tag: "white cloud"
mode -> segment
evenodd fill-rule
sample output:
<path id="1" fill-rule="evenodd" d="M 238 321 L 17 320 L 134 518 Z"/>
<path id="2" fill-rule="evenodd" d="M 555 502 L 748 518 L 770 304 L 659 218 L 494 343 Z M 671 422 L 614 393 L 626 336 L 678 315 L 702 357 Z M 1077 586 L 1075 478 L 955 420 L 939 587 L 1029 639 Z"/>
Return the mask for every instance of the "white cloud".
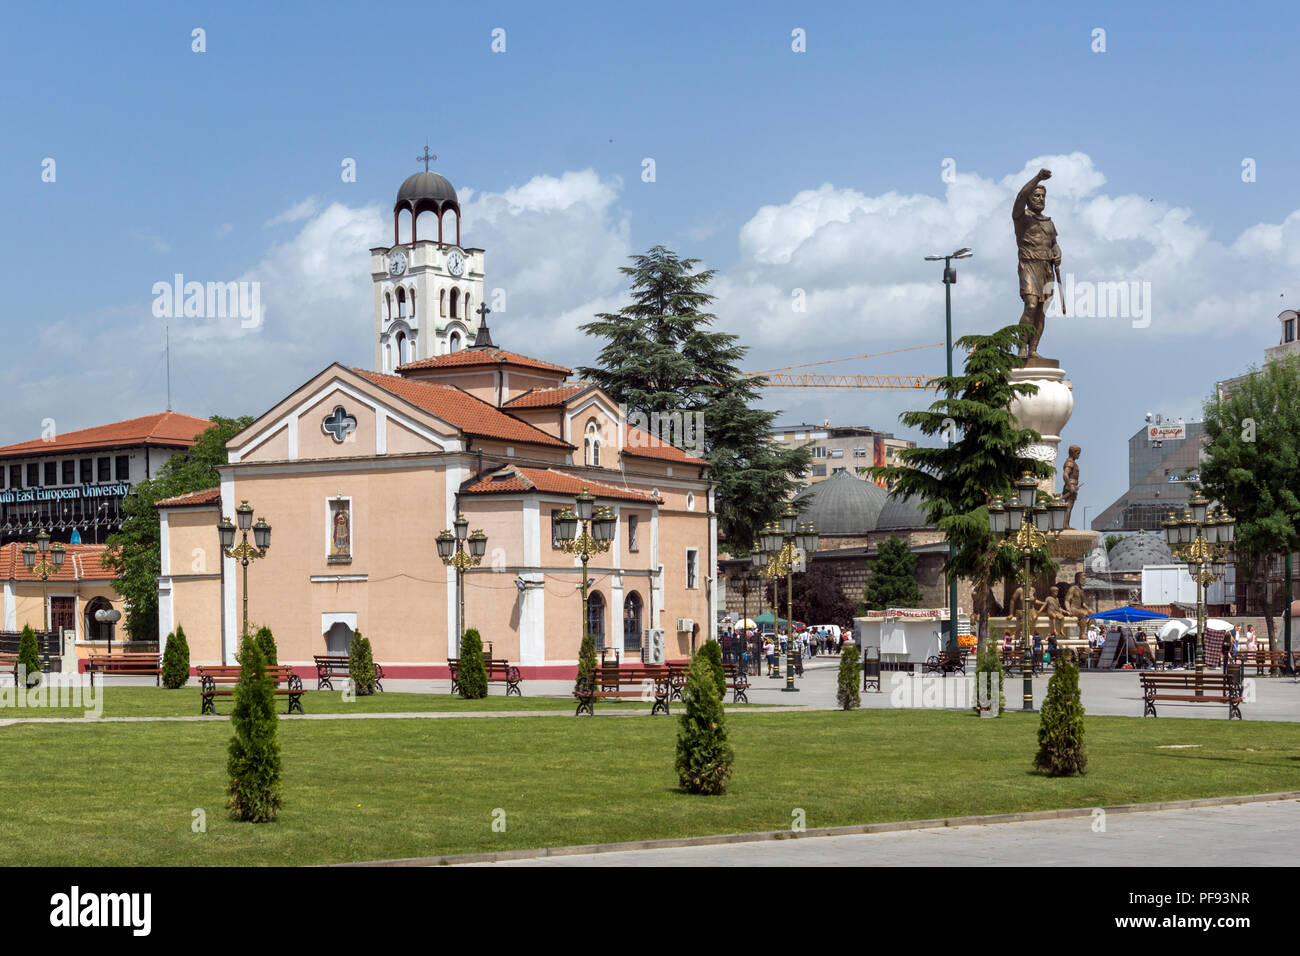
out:
<path id="1" fill-rule="evenodd" d="M 319 208 L 319 199 L 313 195 L 297 203 L 288 209 L 265 222 L 263 227 L 271 227 L 282 224 L 298 222 L 315 215 Z"/>

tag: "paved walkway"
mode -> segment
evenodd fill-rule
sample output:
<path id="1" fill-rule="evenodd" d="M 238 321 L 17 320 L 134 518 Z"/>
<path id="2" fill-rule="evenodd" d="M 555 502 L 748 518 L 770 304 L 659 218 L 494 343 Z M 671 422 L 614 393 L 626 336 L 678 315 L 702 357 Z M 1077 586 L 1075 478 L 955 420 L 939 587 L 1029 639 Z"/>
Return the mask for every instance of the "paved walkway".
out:
<path id="1" fill-rule="evenodd" d="M 483 866 L 641 866 L 1115 866 L 1240 866 L 1246 860 L 1252 866 L 1293 866 L 1296 845 L 1300 838 L 1300 801 L 1273 801 L 1241 805 L 1152 812 L 1106 814 L 1104 820 L 1093 817 L 926 829 L 884 833 L 574 855 L 468 865 Z M 1104 833 L 1094 828 L 1104 821 Z"/>

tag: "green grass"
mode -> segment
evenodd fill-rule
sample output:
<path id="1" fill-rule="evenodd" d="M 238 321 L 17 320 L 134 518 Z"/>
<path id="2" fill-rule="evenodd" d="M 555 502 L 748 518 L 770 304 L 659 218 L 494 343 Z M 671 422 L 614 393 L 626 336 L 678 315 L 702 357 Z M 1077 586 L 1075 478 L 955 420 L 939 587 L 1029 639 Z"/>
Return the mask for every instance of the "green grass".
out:
<path id="1" fill-rule="evenodd" d="M 1300 789 L 1300 724 L 1195 719 L 1087 717 L 1088 775 L 1053 780 L 1030 771 L 1038 720 L 1012 714 L 991 721 L 956 712 L 863 710 L 851 712 L 732 713 L 729 724 L 738 759 L 729 794 L 713 799 L 678 793 L 672 764 L 677 720 L 639 717 L 588 720 L 568 717 L 422 720 L 286 721 L 279 724 L 284 756 L 284 809 L 275 825 L 236 824 L 225 813 L 227 723 L 25 724 L 0 728 L 0 865 L 228 865 L 318 863 L 788 828 L 796 808 L 804 810 L 808 827 Z M 207 833 L 191 832 L 193 810 L 205 810 Z M 493 811 L 505 810 L 506 832 L 492 831 Z"/>

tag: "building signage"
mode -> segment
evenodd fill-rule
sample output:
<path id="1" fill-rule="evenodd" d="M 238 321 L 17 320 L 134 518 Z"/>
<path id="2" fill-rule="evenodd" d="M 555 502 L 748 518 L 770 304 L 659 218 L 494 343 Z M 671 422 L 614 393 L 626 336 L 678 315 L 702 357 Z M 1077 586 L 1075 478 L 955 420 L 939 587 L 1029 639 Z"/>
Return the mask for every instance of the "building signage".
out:
<path id="1" fill-rule="evenodd" d="M 1170 482 L 1188 482 L 1195 483 L 1199 482 L 1199 475 L 1195 473 L 1191 474 L 1185 475 L 1169 475 L 1167 479 Z"/>
<path id="2" fill-rule="evenodd" d="M 93 499 L 98 498 L 124 497 L 130 492 L 131 484 L 124 482 L 103 485 L 89 484 L 64 488 L 38 488 L 16 489 L 0 492 L 0 504 L 23 503 L 45 501 Z"/>
<path id="3" fill-rule="evenodd" d="M 1186 438 L 1186 427 L 1184 422 L 1164 424 L 1152 424 L 1147 427 L 1147 433 L 1150 441 L 1178 440 Z"/>

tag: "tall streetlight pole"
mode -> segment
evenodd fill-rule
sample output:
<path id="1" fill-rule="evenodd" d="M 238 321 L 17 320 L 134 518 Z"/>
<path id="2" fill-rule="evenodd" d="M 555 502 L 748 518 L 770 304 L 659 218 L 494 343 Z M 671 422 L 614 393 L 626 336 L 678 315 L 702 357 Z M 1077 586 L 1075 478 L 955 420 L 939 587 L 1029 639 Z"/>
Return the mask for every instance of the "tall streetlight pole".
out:
<path id="1" fill-rule="evenodd" d="M 240 559 L 243 570 L 242 632 L 241 643 L 248 638 L 248 567 L 251 561 L 264 557 L 269 549 L 271 526 L 260 517 L 255 525 L 252 520 L 254 510 L 245 499 L 236 509 L 239 530 L 243 537 L 238 547 L 234 543 L 236 527 L 225 515 L 218 525 L 221 550 L 226 557 Z M 251 528 L 254 534 L 255 548 L 248 543 L 248 532 Z"/>
<path id="2" fill-rule="evenodd" d="M 1033 612 L 1032 557 L 1038 551 L 1046 548 L 1048 533 L 1057 538 L 1064 529 L 1067 505 L 1060 497 L 1053 497 L 1044 507 L 1037 504 L 1037 482 L 1028 473 L 1015 482 L 1016 497 L 1006 501 L 996 497 L 988 507 L 990 531 L 1016 547 L 1023 556 L 1022 646 L 1023 711 L 1033 711 L 1032 655 L 1031 644 L 1031 617 Z"/>
<path id="3" fill-rule="evenodd" d="M 588 626 L 588 595 L 589 587 L 588 562 L 591 555 L 607 552 L 611 546 L 616 523 L 612 510 L 606 507 L 595 508 L 596 498 L 584 487 L 576 497 L 574 509 L 567 509 L 557 517 L 556 522 L 561 548 L 564 552 L 579 555 L 582 565 L 581 599 L 582 603 L 581 637 L 585 637 Z M 581 522 L 581 533 L 577 532 Z"/>
<path id="4" fill-rule="evenodd" d="M 816 549 L 818 537 L 814 527 L 809 523 L 798 524 L 798 512 L 790 505 L 783 515 L 780 524 L 772 524 L 763 531 L 761 537 L 764 551 L 770 555 L 771 562 L 776 566 L 775 574 L 785 574 L 787 586 L 787 618 L 786 685 L 783 690 L 787 692 L 799 691 L 794 682 L 794 635 L 792 576 L 798 549 L 803 549 L 808 556 Z"/>
<path id="5" fill-rule="evenodd" d="M 459 513 L 453 524 L 455 531 L 444 529 L 436 539 L 437 551 L 445 566 L 454 568 L 457 576 L 457 644 L 463 637 L 465 626 L 463 577 L 466 570 L 479 565 L 486 550 L 487 537 L 481 529 L 475 529 L 471 535 L 468 530 L 468 520 Z M 459 645 L 456 650 L 459 655 Z"/>
<path id="6" fill-rule="evenodd" d="M 970 258 L 973 254 L 969 248 L 963 247 L 948 256 L 924 256 L 926 261 L 944 261 L 943 283 L 945 287 L 946 317 L 946 335 L 947 375 L 950 379 L 953 375 L 953 353 L 951 287 L 956 281 L 956 271 L 951 265 L 951 260 Z M 958 651 L 958 634 L 957 578 L 955 574 L 950 574 L 949 598 L 950 626 L 948 651 Z M 955 555 L 955 547 L 950 538 L 949 543 L 949 562 L 950 568 Z M 950 449 L 954 442 L 954 436 L 950 428 L 947 440 Z"/>
<path id="7" fill-rule="evenodd" d="M 766 569 L 768 565 L 768 558 L 762 550 L 761 537 L 758 546 L 751 555 L 751 566 L 756 576 L 755 580 L 757 585 L 758 607 L 755 617 L 756 629 L 758 633 L 755 637 L 754 656 L 756 677 L 761 675 L 762 659 L 762 640 L 761 627 L 756 620 L 762 616 L 764 593 L 763 579 L 766 575 Z"/>
<path id="8" fill-rule="evenodd" d="M 64 565 L 66 554 L 64 546 L 59 543 L 51 544 L 51 538 L 46 529 L 41 528 L 37 536 L 37 547 L 27 543 L 22 549 L 24 562 L 27 569 L 42 580 L 44 634 L 48 640 L 49 630 L 49 604 L 47 590 L 48 577 Z"/>
<path id="9" fill-rule="evenodd" d="M 1162 523 L 1167 540 L 1175 554 L 1187 563 L 1189 572 L 1197 584 L 1196 696 L 1203 696 L 1202 680 L 1205 668 L 1204 635 L 1206 624 L 1206 590 L 1211 583 L 1223 577 L 1226 571 L 1225 561 L 1231 549 L 1235 534 L 1235 520 L 1219 507 L 1214 514 L 1208 514 L 1209 500 L 1198 494 L 1190 500 L 1181 521 L 1171 512 L 1169 519 Z"/>

